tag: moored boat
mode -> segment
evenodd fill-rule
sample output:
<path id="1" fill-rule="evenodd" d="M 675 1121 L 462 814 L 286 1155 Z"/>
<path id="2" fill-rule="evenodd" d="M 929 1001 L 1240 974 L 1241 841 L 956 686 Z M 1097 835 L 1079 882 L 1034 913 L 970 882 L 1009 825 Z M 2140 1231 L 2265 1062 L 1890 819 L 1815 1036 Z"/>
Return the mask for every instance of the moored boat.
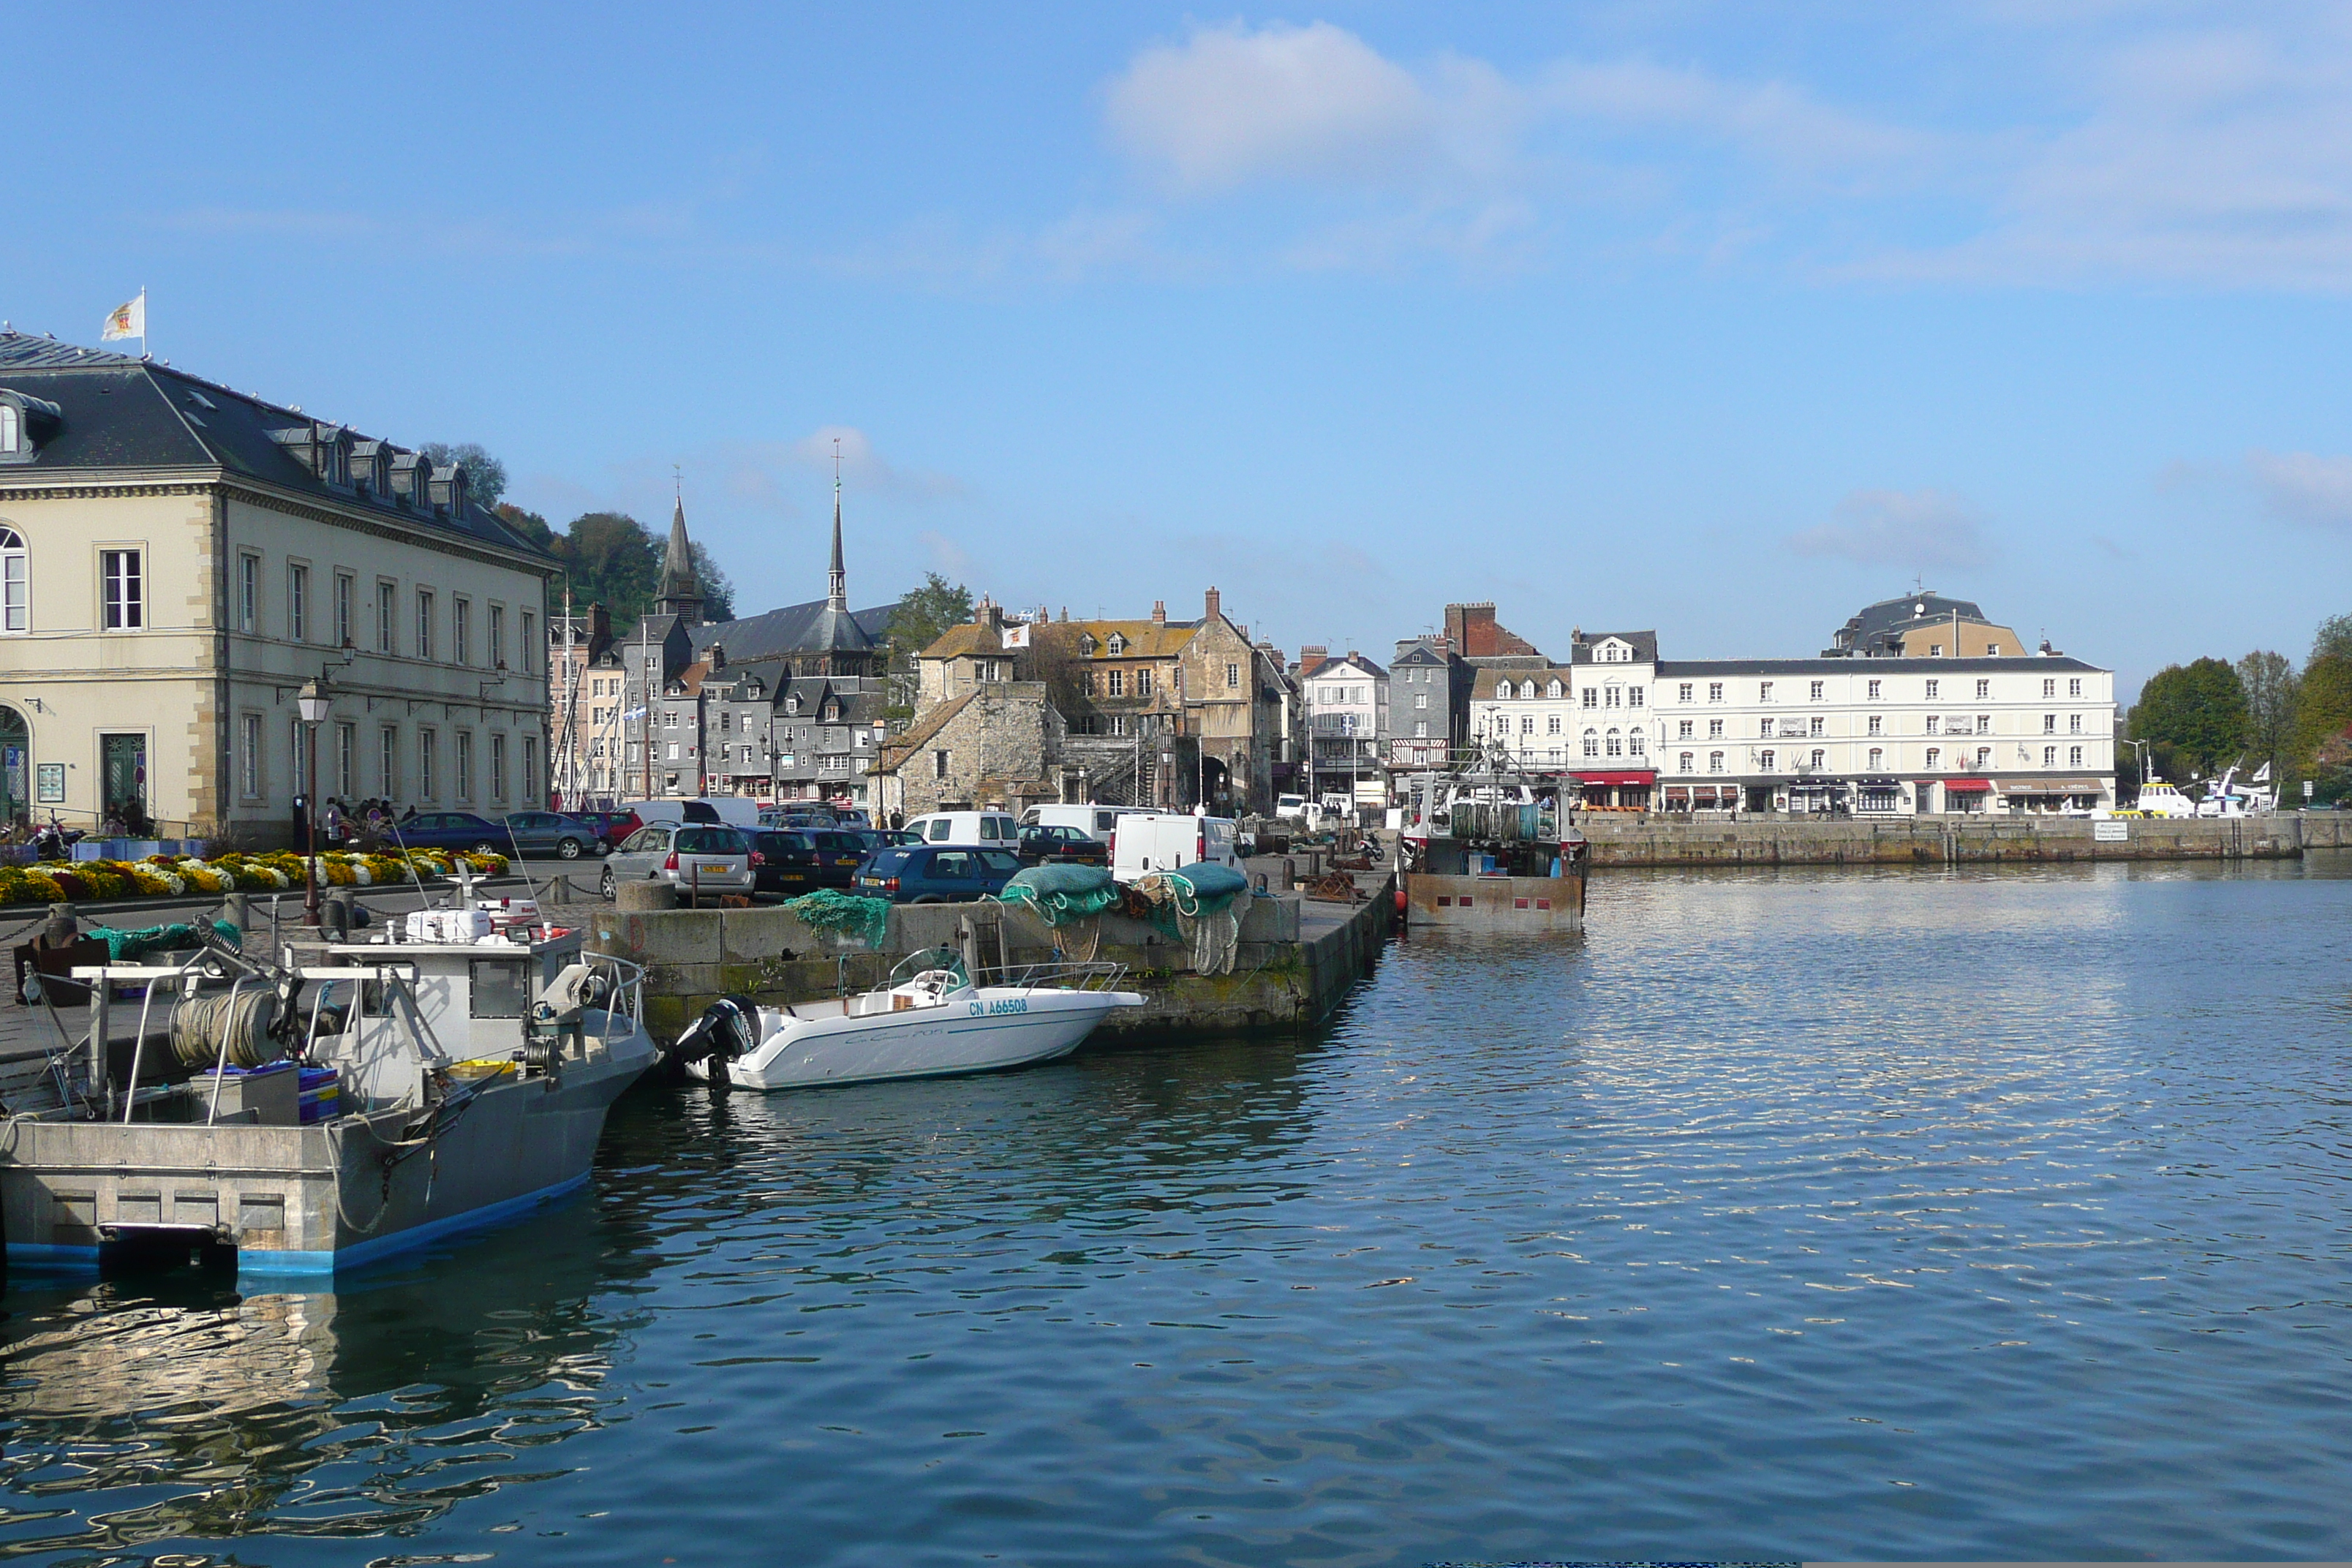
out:
<path id="1" fill-rule="evenodd" d="M 1397 845 L 1402 912 L 1408 927 L 1530 933 L 1582 931 L 1588 847 L 1582 834 L 1565 817 L 1557 784 L 1528 776 L 1497 749 L 1454 768 L 1414 774 L 1401 782 L 1404 818 Z"/>
<path id="2" fill-rule="evenodd" d="M 1125 966 L 1104 963 L 1040 964 L 974 983 L 961 956 L 939 947 L 909 954 L 881 987 L 843 997 L 771 1007 L 742 996 L 714 1003 L 669 1048 L 691 1079 L 761 1090 L 967 1074 L 1030 1065 L 1065 1056 L 1082 1043 L 1111 1011 L 1146 1005 L 1142 994 L 1118 989 Z"/>

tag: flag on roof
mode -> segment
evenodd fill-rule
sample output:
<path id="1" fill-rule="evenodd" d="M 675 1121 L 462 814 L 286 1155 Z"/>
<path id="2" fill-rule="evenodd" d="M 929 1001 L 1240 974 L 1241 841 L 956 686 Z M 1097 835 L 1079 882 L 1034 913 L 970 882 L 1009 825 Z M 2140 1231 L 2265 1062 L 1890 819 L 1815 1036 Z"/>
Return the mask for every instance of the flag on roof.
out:
<path id="1" fill-rule="evenodd" d="M 101 334 L 102 342 L 133 338 L 145 339 L 145 292 L 143 289 L 133 300 L 119 306 L 110 313 Z"/>
<path id="2" fill-rule="evenodd" d="M 1028 648 L 1031 645 L 1031 627 L 1028 623 L 1023 622 L 1003 628 L 1002 636 L 1002 646 L 1008 649 Z"/>

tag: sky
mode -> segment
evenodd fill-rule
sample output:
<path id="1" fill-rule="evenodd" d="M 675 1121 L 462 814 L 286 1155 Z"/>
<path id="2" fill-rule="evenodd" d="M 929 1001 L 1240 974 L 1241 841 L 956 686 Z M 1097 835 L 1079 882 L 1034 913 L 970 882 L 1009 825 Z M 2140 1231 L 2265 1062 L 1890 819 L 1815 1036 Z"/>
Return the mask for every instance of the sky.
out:
<path id="1" fill-rule="evenodd" d="M 2166 663 L 2265 647 L 2301 658 L 2318 622 L 2352 601 L 2352 7 L 2156 3 L 1341 5 L 1233 13 L 1093 0 L 1081 5 L 1 6 L 14 149 L 0 219 L 0 319 L 83 343 L 142 286 L 158 358 L 400 443 L 480 441 L 508 466 L 511 499 L 560 524 L 590 509 L 665 519 L 674 486 L 749 610 L 821 595 L 837 437 L 854 600 L 883 603 L 936 571 L 1013 606 L 1192 616 L 1211 584 L 1253 635 L 1387 656 L 1455 600 L 1496 600 L 1502 622 L 1558 654 L 1572 630 L 1656 628 L 1666 658 L 1808 655 L 1860 605 L 1925 584 L 2137 684 Z"/>

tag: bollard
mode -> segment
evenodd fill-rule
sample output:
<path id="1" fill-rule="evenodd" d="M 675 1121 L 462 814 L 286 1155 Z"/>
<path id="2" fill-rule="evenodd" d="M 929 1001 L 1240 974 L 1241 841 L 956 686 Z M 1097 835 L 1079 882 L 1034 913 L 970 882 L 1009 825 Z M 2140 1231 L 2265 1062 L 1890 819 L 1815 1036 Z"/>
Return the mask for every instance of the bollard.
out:
<path id="1" fill-rule="evenodd" d="M 648 879 L 619 882 L 615 889 L 614 909 L 620 911 L 651 911 L 675 910 L 678 903 L 677 889 L 672 883 Z"/>

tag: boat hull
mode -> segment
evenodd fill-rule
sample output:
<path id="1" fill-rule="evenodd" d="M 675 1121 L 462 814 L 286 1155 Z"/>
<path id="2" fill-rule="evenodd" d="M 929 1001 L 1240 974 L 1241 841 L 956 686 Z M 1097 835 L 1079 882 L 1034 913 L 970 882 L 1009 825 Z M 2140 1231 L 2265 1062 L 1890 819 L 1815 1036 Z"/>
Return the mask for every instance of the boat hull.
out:
<path id="1" fill-rule="evenodd" d="M 788 1020 L 751 1052 L 727 1064 L 728 1082 L 740 1088 L 778 1089 L 969 1074 L 1022 1067 L 1066 1056 L 1086 1039 L 1109 1013 L 1121 1006 L 1141 1006 L 1146 999 L 1134 993 L 982 988 L 936 1005 L 877 1016 Z M 709 1064 L 689 1063 L 688 1076 L 709 1081 Z"/>
<path id="2" fill-rule="evenodd" d="M 583 1184 L 610 1107 L 656 1059 L 651 1038 L 619 1018 L 616 1032 L 590 1060 L 566 1062 L 559 1073 L 486 1087 L 432 1143 L 413 1151 L 399 1146 L 414 1110 L 373 1110 L 308 1126 L 19 1121 L 0 1158 L 0 1195 L 11 1265 L 96 1268 L 107 1244 L 232 1245 L 241 1276 L 328 1276 L 464 1230 L 499 1224 Z"/>
<path id="3" fill-rule="evenodd" d="M 1578 932 L 1583 930 L 1585 879 L 1580 868 L 1553 878 L 1450 875 L 1414 871 L 1404 872 L 1405 919 L 1409 929 L 1450 929 L 1490 932 Z"/>

